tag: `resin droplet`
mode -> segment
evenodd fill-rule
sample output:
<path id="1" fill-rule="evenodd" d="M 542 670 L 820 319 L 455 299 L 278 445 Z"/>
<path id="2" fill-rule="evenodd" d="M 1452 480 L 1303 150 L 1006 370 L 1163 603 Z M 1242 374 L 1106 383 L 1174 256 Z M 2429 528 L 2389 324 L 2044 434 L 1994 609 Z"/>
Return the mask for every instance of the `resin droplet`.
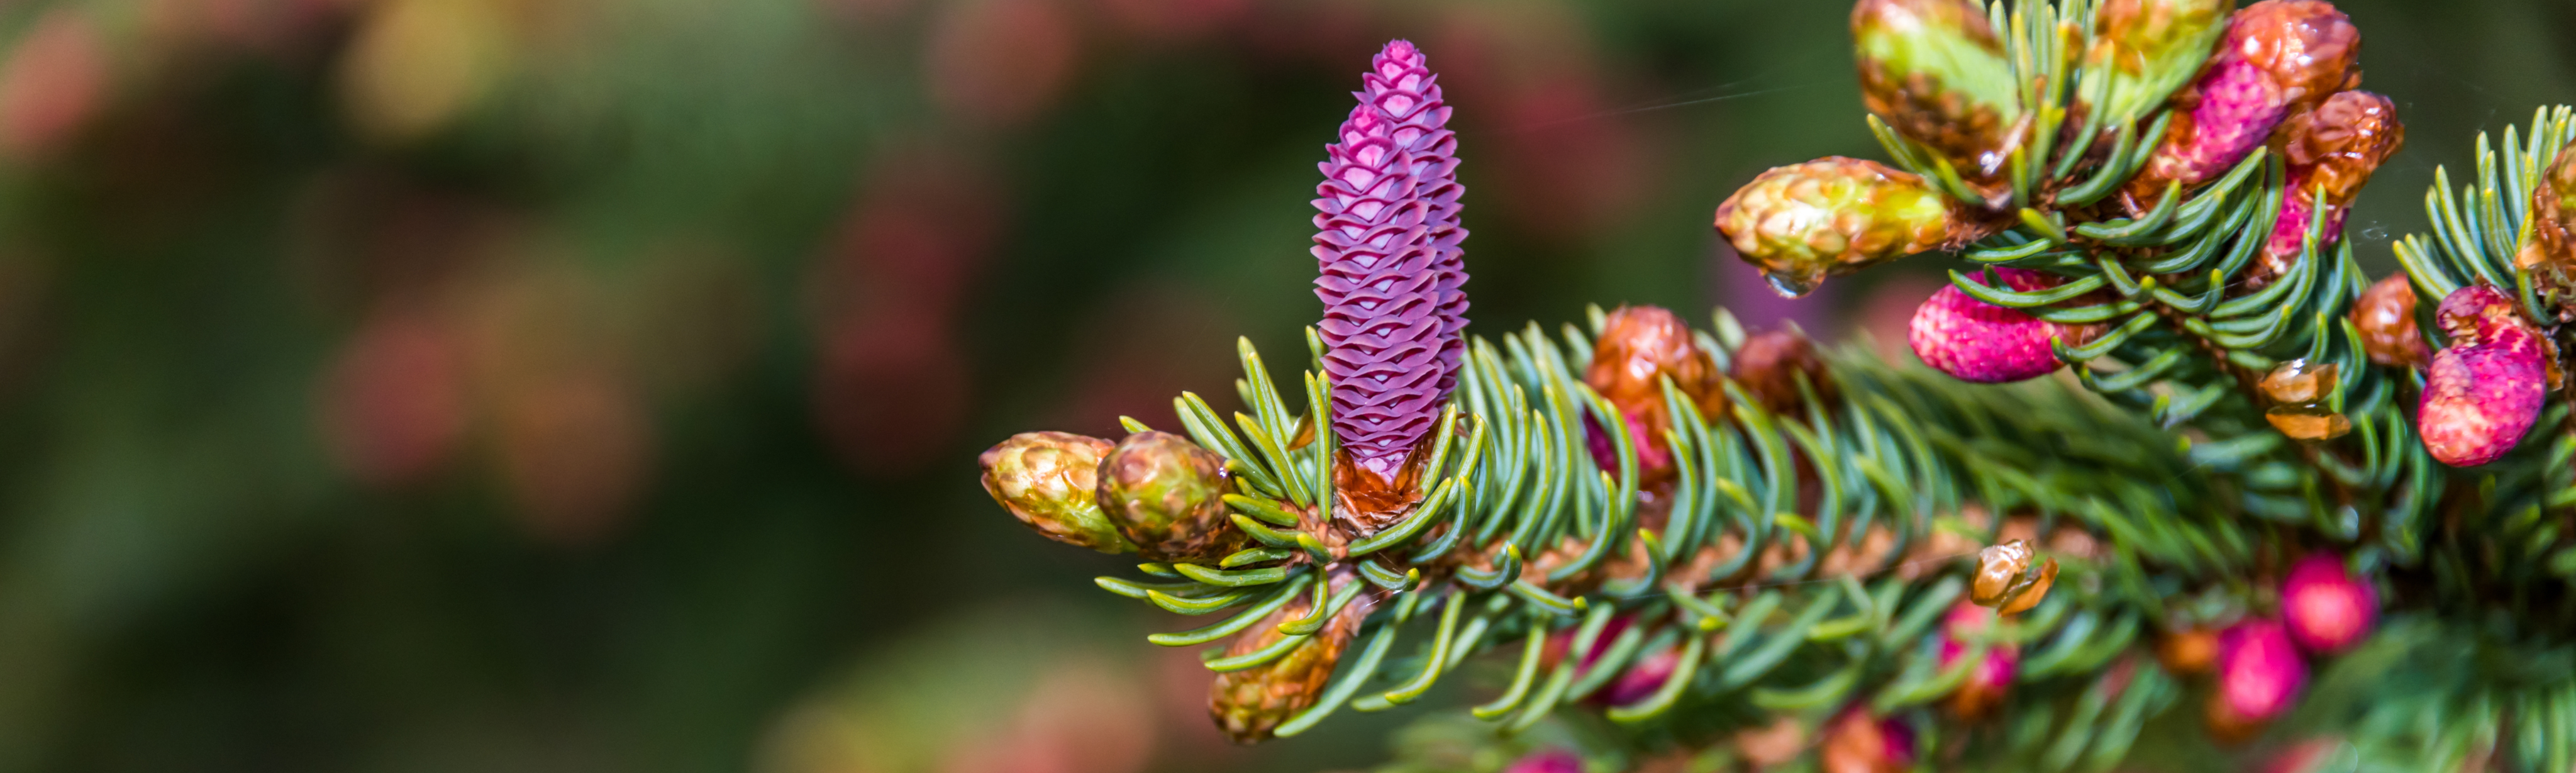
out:
<path id="1" fill-rule="evenodd" d="M 2052 559 L 2040 560 L 2035 567 L 2036 552 L 2027 540 L 2016 539 L 1998 545 L 1987 547 L 1980 552 L 1978 569 L 1971 590 L 1971 602 L 1981 606 L 1996 607 L 1999 614 L 2016 614 L 2036 606 L 2046 595 L 2058 573 L 2058 564 Z"/>
<path id="2" fill-rule="evenodd" d="M 2351 431 L 2352 427 L 2349 417 L 2321 407 L 2284 405 L 2271 407 L 2265 414 L 2267 421 L 2285 436 L 2304 442 L 2319 442 L 2343 436 Z"/>
<path id="3" fill-rule="evenodd" d="M 2260 383 L 2260 388 L 2273 403 L 2283 405 L 2309 405 L 2328 399 L 2336 390 L 2338 382 L 2338 367 L 2332 363 L 2316 364 L 2303 359 L 2292 359 L 2278 364 L 2267 373 Z"/>

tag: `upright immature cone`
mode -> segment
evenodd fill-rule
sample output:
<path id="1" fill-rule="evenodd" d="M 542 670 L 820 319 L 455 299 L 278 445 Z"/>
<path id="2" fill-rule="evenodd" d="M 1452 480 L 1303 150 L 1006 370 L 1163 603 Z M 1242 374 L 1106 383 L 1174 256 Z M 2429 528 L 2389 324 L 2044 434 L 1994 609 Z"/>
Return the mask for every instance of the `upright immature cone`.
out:
<path id="1" fill-rule="evenodd" d="M 2286 138 L 2284 153 L 2289 164 L 2285 200 L 2265 252 L 2248 276 L 2248 287 L 2258 289 L 2288 271 L 2303 252 L 2304 239 L 2315 219 L 2324 218 L 2320 249 L 2339 240 L 2348 206 L 2375 170 L 2403 146 L 2404 129 L 2397 119 L 2393 102 L 2384 96 L 2364 91 L 2346 91 L 2333 94 L 2314 110 L 2293 117 L 2278 130 Z"/>
<path id="2" fill-rule="evenodd" d="M 2535 186 L 2527 215 L 2531 235 L 2519 246 L 2516 258 L 2517 268 L 2532 277 L 2533 283 L 2560 322 L 2576 320 L 2576 142 L 2561 150 L 2542 174 L 2539 184 Z"/>
<path id="3" fill-rule="evenodd" d="M 1759 267 L 1776 292 L 1794 298 L 1810 291 L 1828 276 L 1842 274 L 1921 252 L 1954 248 L 1981 236 L 1957 208 L 1918 177 L 1871 161 L 1836 156 L 1767 170 L 1728 198 L 1716 211 L 1715 226 L 1747 262 Z"/>
<path id="4" fill-rule="evenodd" d="M 1252 744 L 1269 738 L 1277 727 L 1317 702 L 1339 661 L 1371 609 L 1372 600 L 1364 594 L 1354 599 L 1320 629 L 1287 654 L 1260 667 L 1219 674 L 1210 687 L 1210 714 L 1220 729 L 1237 743 Z M 1241 656 L 1275 644 L 1286 636 L 1277 629 L 1281 623 L 1306 617 L 1312 610 L 1312 595 L 1305 595 L 1258 621 L 1227 646 L 1227 656 Z M 1347 576 L 1335 578 L 1332 584 L 1336 590 L 1357 579 Z"/>
<path id="5" fill-rule="evenodd" d="M 1455 385 L 1466 306 L 1462 261 L 1454 135 L 1444 128 L 1450 112 L 1421 52 L 1405 40 L 1389 42 L 1374 59 L 1356 105 L 1320 167 L 1326 180 L 1317 188 L 1314 255 L 1320 264 L 1316 293 L 1326 307 L 1317 331 L 1329 348 L 1323 366 L 1331 381 L 1332 427 L 1346 457 L 1346 473 L 1362 473 L 1379 488 L 1394 485 Z"/>
<path id="6" fill-rule="evenodd" d="M 1860 0 L 1854 7 L 1851 21 L 1866 106 L 1900 133 L 1939 152 L 1970 180 L 1990 180 L 2000 175 L 2022 131 L 2016 86 L 2000 45 L 1983 10 L 1967 0 Z"/>
<path id="7" fill-rule="evenodd" d="M 2105 0 L 2095 13 L 2097 34 L 2086 58 L 2087 78 L 2103 78 L 2101 104 L 2087 106 L 2102 113 L 2104 127 L 2114 128 L 2131 124 L 2149 114 L 2198 73 L 2224 28 L 2234 0 Z M 2091 95 L 2095 88 L 2089 83 L 2078 94 Z"/>
<path id="8" fill-rule="evenodd" d="M 1048 538 L 1108 553 L 1132 552 L 1136 549 L 1104 514 L 1096 502 L 1097 470 L 1114 445 L 1107 440 L 1069 433 L 1048 431 L 1017 434 L 987 450 L 978 458 L 983 471 L 981 483 L 991 496 L 1021 522 Z"/>
<path id="9" fill-rule="evenodd" d="M 1116 445 L 1099 463 L 1097 500 L 1106 516 L 1145 558 L 1156 561 L 1210 562 L 1238 550 L 1248 538 L 1232 525 L 1222 496 L 1234 490 L 1221 457 L 1175 434 L 1149 431 L 1132 434 Z"/>
<path id="10" fill-rule="evenodd" d="M 2475 466 L 2496 460 L 2512 449 L 2536 421 L 2548 388 L 2549 346 L 2536 326 L 2521 315 L 2514 300 L 2490 286 L 2476 285 L 2461 288 L 2445 298 L 2437 310 L 2437 320 L 2453 344 L 2437 353 L 2428 372 L 2418 414 L 2419 432 L 2428 451 L 2440 462 L 2454 466 Z"/>
<path id="11" fill-rule="evenodd" d="M 2177 113 L 2144 170 L 2131 181 L 2128 191 L 2133 205 L 2153 203 L 2170 180 L 2190 187 L 2219 176 L 2264 143 L 2282 121 L 2313 108 L 2335 92 L 2358 86 L 2360 74 L 2354 66 L 2359 46 L 2359 32 L 2345 15 L 2323 0 L 2263 0 L 2233 14 L 2210 60 L 2192 86 L 2174 99 Z"/>

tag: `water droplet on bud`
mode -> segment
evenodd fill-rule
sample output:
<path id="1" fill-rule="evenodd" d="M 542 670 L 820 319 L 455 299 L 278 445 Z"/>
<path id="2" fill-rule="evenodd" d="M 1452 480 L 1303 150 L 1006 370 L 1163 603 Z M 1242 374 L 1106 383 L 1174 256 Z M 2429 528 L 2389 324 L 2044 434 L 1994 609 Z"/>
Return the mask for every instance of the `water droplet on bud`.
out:
<path id="1" fill-rule="evenodd" d="M 1807 275 L 1792 276 L 1783 272 L 1764 271 L 1762 275 L 1773 291 L 1782 297 L 1794 299 L 1802 297 L 1810 293 L 1822 283 L 1822 277 Z"/>

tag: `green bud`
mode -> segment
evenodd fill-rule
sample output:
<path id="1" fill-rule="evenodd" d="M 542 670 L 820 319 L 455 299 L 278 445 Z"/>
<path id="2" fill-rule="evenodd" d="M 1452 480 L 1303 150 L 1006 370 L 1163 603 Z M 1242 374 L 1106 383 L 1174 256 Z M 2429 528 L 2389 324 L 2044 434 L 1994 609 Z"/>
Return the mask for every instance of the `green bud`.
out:
<path id="1" fill-rule="evenodd" d="M 2234 0 L 2106 0 L 2096 12 L 2097 34 L 2086 61 L 2086 85 L 2079 94 L 2100 94 L 2106 131 L 2132 123 L 2156 109 L 2199 72 L 2225 28 Z M 2090 82 L 2097 78 L 2108 78 L 2106 83 Z"/>
<path id="2" fill-rule="evenodd" d="M 1050 539 L 1113 554 L 1131 552 L 1136 549 L 1104 515 L 1094 499 L 1100 462 L 1113 446 L 1108 440 L 1069 433 L 1047 431 L 1017 434 L 983 452 L 978 459 L 983 471 L 981 482 L 991 496 L 1022 523 Z"/>
<path id="3" fill-rule="evenodd" d="M 1247 538 L 1231 524 L 1222 496 L 1233 491 L 1222 457 L 1174 434 L 1150 431 L 1132 434 L 1118 443 L 1099 464 L 1097 499 L 1109 520 L 1148 560 L 1181 562 L 1214 561 L 1240 548 Z"/>
<path id="4" fill-rule="evenodd" d="M 1918 177 L 1866 160 L 1832 157 L 1767 170 L 1734 194 L 1717 208 L 1714 225 L 1748 262 L 1761 269 L 1776 291 L 1791 297 L 1805 294 L 1830 275 L 1843 274 L 1912 254 L 1955 247 L 1978 237 L 1952 203 Z"/>
<path id="5" fill-rule="evenodd" d="M 1866 106 L 1900 133 L 1941 153 L 1970 181 L 1992 180 L 2004 171 L 2021 117 L 2016 85 L 2002 47 L 1982 10 L 1970 0 L 1859 0 L 1851 21 Z"/>

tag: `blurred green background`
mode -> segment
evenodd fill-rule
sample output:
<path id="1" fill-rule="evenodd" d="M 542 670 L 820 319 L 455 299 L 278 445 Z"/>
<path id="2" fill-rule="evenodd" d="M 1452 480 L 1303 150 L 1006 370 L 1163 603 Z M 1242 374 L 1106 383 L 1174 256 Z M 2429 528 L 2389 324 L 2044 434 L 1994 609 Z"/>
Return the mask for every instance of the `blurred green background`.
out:
<path id="1" fill-rule="evenodd" d="M 1308 0 L 24 0 L 0 5 L 0 732 L 0 771 L 765 771 L 813 773 L 1326 769 L 1370 765 L 1397 720 L 1341 717 L 1314 736 L 1237 751 L 1205 725 L 1205 678 L 1187 652 L 1154 652 L 1140 634 L 1180 623 L 1090 588 L 1120 561 L 1048 543 L 1015 525 L 975 484 L 974 454 L 1012 432 L 1045 428 L 1114 436 L 1120 413 L 1169 424 L 1169 397 L 1190 388 L 1227 407 L 1238 333 L 1289 361 L 1314 313 L 1308 221 L 1316 167 L 1370 54 L 1390 36 L 1416 40 L 1442 75 L 1462 150 L 1476 332 L 1577 319 L 1584 303 L 1733 304 L 1758 324 L 1791 317 L 1819 334 L 1899 330 L 1939 267 L 1846 283 L 1795 304 L 1768 298 L 1709 232 L 1713 206 L 1760 168 L 1828 154 L 1869 155 L 1839 2 L 1714 0 L 1369 2 Z M 2464 165 L 2472 136 L 2576 96 L 2576 4 L 2353 0 L 2369 87 L 2397 98 L 2411 143 L 2366 193 L 2349 229 L 2369 261 L 2389 267 L 2388 241 L 2417 227 L 2434 164 Z"/>

